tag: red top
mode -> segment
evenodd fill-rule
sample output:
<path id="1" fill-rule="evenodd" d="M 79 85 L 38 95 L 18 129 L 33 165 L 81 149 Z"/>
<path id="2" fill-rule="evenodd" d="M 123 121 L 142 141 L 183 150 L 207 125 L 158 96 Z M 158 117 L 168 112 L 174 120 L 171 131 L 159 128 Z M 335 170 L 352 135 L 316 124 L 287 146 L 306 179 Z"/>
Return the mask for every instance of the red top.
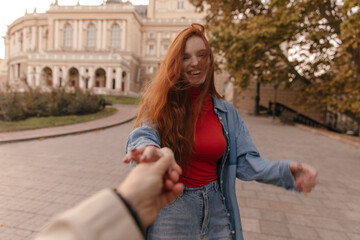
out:
<path id="1" fill-rule="evenodd" d="M 222 126 L 217 116 L 214 112 L 213 100 L 210 95 L 206 95 L 202 108 L 197 121 L 195 137 L 195 153 L 190 158 L 189 164 L 187 166 L 183 166 L 183 173 L 180 180 L 185 186 L 195 188 L 203 186 L 217 180 L 217 163 L 223 154 L 226 148 L 226 141 L 223 134 Z M 190 90 L 192 102 L 194 102 L 200 93 L 200 89 L 194 88 Z"/>

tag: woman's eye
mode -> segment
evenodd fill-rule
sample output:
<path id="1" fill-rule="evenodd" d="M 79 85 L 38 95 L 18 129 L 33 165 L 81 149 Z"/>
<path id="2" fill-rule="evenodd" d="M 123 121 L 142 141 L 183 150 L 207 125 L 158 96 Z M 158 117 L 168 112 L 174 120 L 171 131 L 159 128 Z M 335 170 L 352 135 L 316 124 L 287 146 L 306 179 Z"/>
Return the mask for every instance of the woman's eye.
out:
<path id="1" fill-rule="evenodd" d="M 183 59 L 184 60 L 186 60 L 190 58 L 188 56 L 184 56 Z"/>

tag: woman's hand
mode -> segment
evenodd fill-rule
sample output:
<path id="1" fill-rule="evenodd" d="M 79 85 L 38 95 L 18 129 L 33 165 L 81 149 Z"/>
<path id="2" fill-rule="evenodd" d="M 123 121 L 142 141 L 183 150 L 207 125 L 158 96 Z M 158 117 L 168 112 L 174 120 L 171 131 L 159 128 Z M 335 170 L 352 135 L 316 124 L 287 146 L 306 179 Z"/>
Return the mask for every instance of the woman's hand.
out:
<path id="1" fill-rule="evenodd" d="M 129 162 L 133 161 L 137 164 L 143 162 L 154 162 L 156 161 L 164 155 L 164 150 L 168 153 L 173 155 L 173 151 L 168 148 L 164 148 L 160 149 L 154 146 L 140 146 L 140 147 L 129 150 L 131 151 L 127 154 L 126 154 L 123 161 L 126 163 L 131 163 Z"/>
<path id="2" fill-rule="evenodd" d="M 171 190 L 175 183 L 179 181 L 179 177 L 182 173 L 182 168 L 176 163 L 173 152 L 170 148 L 165 147 L 160 149 L 153 146 L 140 146 L 140 147 L 133 149 L 127 154 L 125 156 L 123 161 L 126 163 L 133 161 L 137 164 L 153 162 L 157 161 L 164 156 L 170 156 L 171 164 L 164 178 L 164 183 L 165 189 Z"/>
<path id="3" fill-rule="evenodd" d="M 318 173 L 316 169 L 309 165 L 295 162 L 291 162 L 289 167 L 292 174 L 293 174 L 295 181 L 295 185 L 296 187 L 300 192 L 307 193 L 311 192 L 318 182 L 317 177 Z"/>

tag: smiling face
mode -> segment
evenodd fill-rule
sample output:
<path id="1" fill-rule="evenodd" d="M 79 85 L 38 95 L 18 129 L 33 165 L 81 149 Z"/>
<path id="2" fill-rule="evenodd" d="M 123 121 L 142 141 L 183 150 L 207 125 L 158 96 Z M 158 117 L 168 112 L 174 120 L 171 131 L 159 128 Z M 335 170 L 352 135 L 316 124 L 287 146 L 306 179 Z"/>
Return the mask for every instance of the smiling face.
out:
<path id="1" fill-rule="evenodd" d="M 192 86 L 198 86 L 204 83 L 208 74 L 210 66 L 210 61 L 209 52 L 205 45 L 205 44 L 202 38 L 198 36 L 192 36 L 186 41 L 185 48 L 182 65 L 182 74 L 188 81 Z"/>

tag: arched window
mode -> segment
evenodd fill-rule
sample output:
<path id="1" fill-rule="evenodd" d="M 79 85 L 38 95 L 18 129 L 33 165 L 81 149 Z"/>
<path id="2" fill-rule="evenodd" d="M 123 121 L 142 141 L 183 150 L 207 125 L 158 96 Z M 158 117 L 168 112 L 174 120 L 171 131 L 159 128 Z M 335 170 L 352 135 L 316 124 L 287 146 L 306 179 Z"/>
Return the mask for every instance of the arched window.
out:
<path id="1" fill-rule="evenodd" d="M 86 46 L 92 48 L 96 46 L 96 28 L 94 24 L 89 24 L 87 28 L 87 37 Z"/>
<path id="2" fill-rule="evenodd" d="M 66 47 L 72 47 L 72 27 L 71 25 L 67 23 L 64 27 L 63 42 L 63 46 Z"/>
<path id="3" fill-rule="evenodd" d="M 115 24 L 111 26 L 110 47 L 115 48 L 120 47 L 121 35 L 121 29 L 119 25 L 117 24 Z"/>

